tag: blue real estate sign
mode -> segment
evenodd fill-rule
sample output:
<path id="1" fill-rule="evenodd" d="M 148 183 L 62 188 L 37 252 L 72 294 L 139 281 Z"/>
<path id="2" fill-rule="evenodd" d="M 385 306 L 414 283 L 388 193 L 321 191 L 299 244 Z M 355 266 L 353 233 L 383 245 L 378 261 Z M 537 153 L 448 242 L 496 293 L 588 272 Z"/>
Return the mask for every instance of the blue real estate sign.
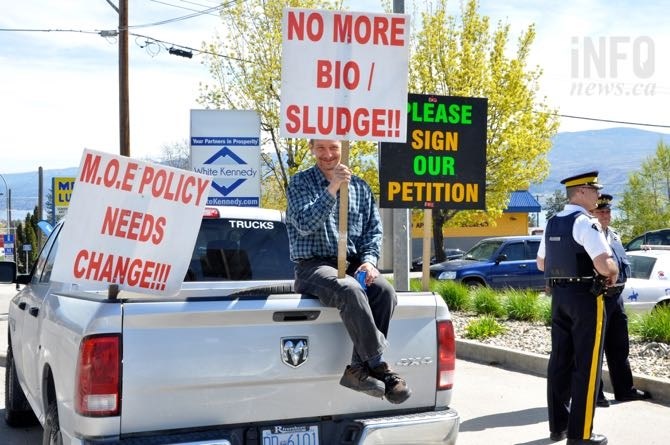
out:
<path id="1" fill-rule="evenodd" d="M 15 252 L 14 243 L 14 234 L 3 234 L 4 250 L 5 260 L 10 261 L 14 259 Z"/>
<path id="2" fill-rule="evenodd" d="M 191 110 L 191 163 L 193 171 L 213 177 L 207 201 L 207 205 L 219 205 L 253 207 L 260 207 L 260 119 L 257 113 L 253 111 L 204 110 Z"/>

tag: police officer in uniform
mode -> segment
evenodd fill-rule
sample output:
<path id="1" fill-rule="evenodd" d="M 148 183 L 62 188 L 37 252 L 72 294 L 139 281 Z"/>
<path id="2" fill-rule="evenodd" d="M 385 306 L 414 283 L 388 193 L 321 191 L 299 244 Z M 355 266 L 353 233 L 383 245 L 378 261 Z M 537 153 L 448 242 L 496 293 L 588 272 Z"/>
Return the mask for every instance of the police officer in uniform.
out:
<path id="1" fill-rule="evenodd" d="M 607 444 L 607 437 L 591 432 L 602 363 L 603 334 L 605 315 L 602 287 L 615 284 L 618 274 L 618 267 L 612 257 L 612 251 L 597 220 L 587 212 L 597 206 L 599 185 L 597 170 L 564 179 L 561 183 L 565 185 L 568 202 L 563 211 L 550 218 L 538 250 L 537 262 L 539 269 L 544 270 L 552 298 L 551 350 L 547 374 L 547 391 L 550 439 L 556 441 L 567 438 L 567 445 L 586 444 Z"/>
<path id="2" fill-rule="evenodd" d="M 630 274 L 630 264 L 619 236 L 610 226 L 611 218 L 611 207 L 612 195 L 606 194 L 601 194 L 598 200 L 597 207 L 592 213 L 598 218 L 606 238 L 611 247 L 619 269 L 616 286 L 611 287 L 608 291 L 605 300 L 606 316 L 604 354 L 607 360 L 610 379 L 616 401 L 626 401 L 647 399 L 651 398 L 651 394 L 646 391 L 639 390 L 633 386 L 633 379 L 629 361 L 629 340 L 627 315 L 624 311 L 624 304 L 622 296 L 623 285 Z M 606 407 L 611 404 L 603 392 L 603 383 L 601 379 L 597 402 L 597 406 Z"/>

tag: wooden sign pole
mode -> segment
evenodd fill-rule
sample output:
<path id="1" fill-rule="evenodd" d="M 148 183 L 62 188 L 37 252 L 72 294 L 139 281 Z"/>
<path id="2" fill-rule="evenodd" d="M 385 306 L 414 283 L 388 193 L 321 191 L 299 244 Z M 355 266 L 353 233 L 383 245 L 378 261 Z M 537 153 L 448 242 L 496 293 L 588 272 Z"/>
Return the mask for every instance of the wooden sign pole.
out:
<path id="1" fill-rule="evenodd" d="M 339 196 L 339 215 L 338 248 L 338 278 L 344 278 L 346 273 L 347 242 L 348 226 L 348 202 L 349 198 L 348 189 L 348 183 L 344 182 L 340 185 Z M 349 166 L 349 140 L 341 142 L 341 158 L 340 163 Z"/>

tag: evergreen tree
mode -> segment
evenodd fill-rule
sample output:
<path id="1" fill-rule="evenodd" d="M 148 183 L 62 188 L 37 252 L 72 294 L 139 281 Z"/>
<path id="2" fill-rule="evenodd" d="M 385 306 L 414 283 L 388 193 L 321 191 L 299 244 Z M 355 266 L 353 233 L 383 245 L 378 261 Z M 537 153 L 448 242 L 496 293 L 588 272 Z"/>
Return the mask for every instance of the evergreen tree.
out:
<path id="1" fill-rule="evenodd" d="M 567 196 L 564 190 L 560 189 L 557 189 L 552 196 L 547 199 L 543 208 L 546 212 L 545 216 L 547 220 L 556 214 L 563 210 L 563 209 L 568 202 Z"/>
<path id="2" fill-rule="evenodd" d="M 646 231 L 670 227 L 670 146 L 662 141 L 657 144 L 657 149 L 654 155 L 649 157 L 643 162 L 639 171 L 630 174 L 627 187 L 620 202 L 617 207 L 619 213 L 613 224 L 626 241 Z"/>

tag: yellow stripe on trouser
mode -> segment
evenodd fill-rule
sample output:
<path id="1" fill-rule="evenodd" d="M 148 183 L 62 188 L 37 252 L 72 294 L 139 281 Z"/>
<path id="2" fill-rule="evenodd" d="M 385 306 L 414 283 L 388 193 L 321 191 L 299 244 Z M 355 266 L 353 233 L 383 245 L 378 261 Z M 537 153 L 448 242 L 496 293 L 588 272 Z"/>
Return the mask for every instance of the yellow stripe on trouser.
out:
<path id="1" fill-rule="evenodd" d="M 601 349 L 601 342 L 604 307 L 603 294 L 597 296 L 596 300 L 597 306 L 596 332 L 592 356 L 585 411 L 583 439 L 590 439 L 591 433 L 595 396 L 595 391 L 597 382 L 597 378 L 600 366 L 599 362 Z"/>

